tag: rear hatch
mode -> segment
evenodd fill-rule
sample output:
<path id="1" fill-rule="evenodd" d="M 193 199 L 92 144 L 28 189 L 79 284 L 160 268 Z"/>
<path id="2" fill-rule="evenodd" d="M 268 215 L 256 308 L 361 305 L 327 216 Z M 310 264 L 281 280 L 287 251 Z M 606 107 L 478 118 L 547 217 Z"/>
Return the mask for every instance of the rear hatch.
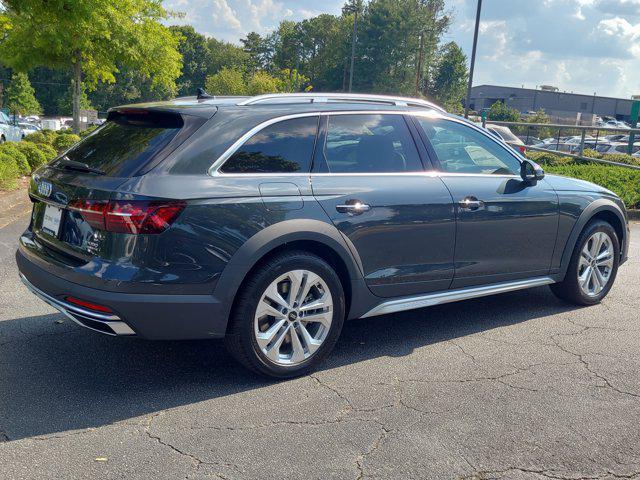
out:
<path id="1" fill-rule="evenodd" d="M 34 206 L 30 228 L 36 241 L 47 248 L 49 254 L 66 264 L 81 264 L 96 256 L 107 258 L 125 257 L 126 243 L 113 241 L 114 233 L 147 233 L 134 221 L 142 214 L 162 207 L 162 199 L 132 198 L 129 203 L 112 201 L 113 192 L 131 177 L 143 175 L 163 160 L 205 122 L 207 118 L 141 108 L 129 109 L 125 108 L 111 111 L 106 123 L 51 163 L 37 171 L 33 176 L 30 187 L 30 193 Z"/>

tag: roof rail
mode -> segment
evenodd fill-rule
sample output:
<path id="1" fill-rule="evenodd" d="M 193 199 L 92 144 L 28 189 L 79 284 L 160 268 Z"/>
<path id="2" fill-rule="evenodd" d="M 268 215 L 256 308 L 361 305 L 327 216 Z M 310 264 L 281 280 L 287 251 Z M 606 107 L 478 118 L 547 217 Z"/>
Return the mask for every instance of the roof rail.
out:
<path id="1" fill-rule="evenodd" d="M 267 94 L 251 97 L 237 104 L 241 106 L 248 105 L 275 103 L 295 103 L 296 100 L 306 103 L 328 103 L 332 101 L 337 102 L 349 102 L 380 103 L 399 106 L 413 106 L 431 108 L 443 112 L 446 110 L 431 102 L 417 98 L 407 97 L 400 97 L 383 95 L 365 94 L 337 93 L 281 93 L 279 94 Z M 291 100 L 291 102 L 286 102 L 286 100 Z"/>

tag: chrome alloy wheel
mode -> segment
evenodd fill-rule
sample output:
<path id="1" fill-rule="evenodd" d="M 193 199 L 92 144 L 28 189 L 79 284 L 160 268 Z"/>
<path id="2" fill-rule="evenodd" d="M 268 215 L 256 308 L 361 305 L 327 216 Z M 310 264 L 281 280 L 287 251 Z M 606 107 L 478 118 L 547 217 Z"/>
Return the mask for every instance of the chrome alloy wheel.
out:
<path id="1" fill-rule="evenodd" d="M 293 270 L 282 275 L 273 281 L 263 293 L 257 306 L 254 318 L 254 332 L 258 346 L 266 357 L 275 364 L 286 366 L 298 364 L 311 357 L 320 347 L 327 337 L 330 330 L 333 316 L 333 300 L 327 284 L 319 275 L 307 270 Z"/>
<path id="2" fill-rule="evenodd" d="M 607 233 L 601 232 L 595 232 L 587 241 L 582 249 L 578 266 L 578 283 L 583 293 L 591 297 L 597 296 L 607 285 L 609 281 L 613 270 L 614 260 L 614 249 L 612 240 Z"/>

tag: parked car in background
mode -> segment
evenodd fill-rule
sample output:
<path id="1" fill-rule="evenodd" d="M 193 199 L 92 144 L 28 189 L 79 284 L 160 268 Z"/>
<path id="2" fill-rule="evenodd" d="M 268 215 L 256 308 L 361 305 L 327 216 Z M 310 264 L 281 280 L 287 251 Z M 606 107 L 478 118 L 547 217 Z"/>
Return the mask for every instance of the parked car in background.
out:
<path id="1" fill-rule="evenodd" d="M 0 111 L 0 143 L 3 143 L 7 141 L 20 141 L 22 138 L 22 133 L 20 127 L 5 113 Z"/>
<path id="2" fill-rule="evenodd" d="M 486 129 L 491 133 L 509 145 L 517 151 L 521 153 L 526 153 L 526 146 L 523 141 L 514 134 L 508 127 L 492 124 L 486 124 Z"/>
<path id="3" fill-rule="evenodd" d="M 524 144 L 529 146 L 531 145 L 535 145 L 541 143 L 542 141 L 540 138 L 532 136 L 527 137 L 526 135 L 524 136 L 520 135 L 522 136 L 518 136 L 518 137 Z"/>
<path id="4" fill-rule="evenodd" d="M 28 135 L 36 132 L 42 130 L 39 126 L 32 123 L 22 122 L 18 122 L 18 126 L 21 130 L 21 138 L 23 138 Z"/>
<path id="5" fill-rule="evenodd" d="M 78 323 L 101 333 L 157 339 L 224 338 L 231 354 L 245 367 L 279 378 L 301 375 L 317 367 L 335 346 L 345 320 L 369 317 L 549 284 L 556 296 L 578 305 L 596 305 L 610 292 L 620 264 L 627 260 L 629 229 L 624 204 L 614 193 L 586 181 L 548 174 L 484 129 L 420 99 L 325 93 L 268 95 L 249 98 L 197 97 L 111 109 L 106 125 L 68 150 L 65 155 L 34 172 L 29 189 L 34 209 L 15 254 L 22 280 L 34 293 Z"/>
<path id="6" fill-rule="evenodd" d="M 613 143 L 608 145 L 608 148 L 598 146 L 597 149 L 598 152 L 604 154 L 629 154 L 628 143 Z M 632 154 L 637 153 L 640 149 L 640 142 L 638 142 L 633 144 Z"/>
<path id="7" fill-rule="evenodd" d="M 531 147 L 543 149 L 551 151 L 559 151 L 560 149 L 558 144 L 556 143 L 550 144 L 552 143 L 539 143 L 541 144 L 534 145 Z"/>

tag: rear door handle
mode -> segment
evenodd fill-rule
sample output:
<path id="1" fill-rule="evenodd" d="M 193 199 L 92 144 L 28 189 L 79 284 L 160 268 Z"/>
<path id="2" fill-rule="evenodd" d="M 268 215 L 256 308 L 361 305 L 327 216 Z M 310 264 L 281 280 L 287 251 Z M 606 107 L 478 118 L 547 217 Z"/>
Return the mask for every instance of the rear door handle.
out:
<path id="1" fill-rule="evenodd" d="M 358 200 L 349 200 L 346 204 L 336 205 L 336 210 L 341 213 L 348 213 L 354 215 L 358 215 L 370 210 L 371 206 L 362 202 Z"/>
<path id="2" fill-rule="evenodd" d="M 459 203 L 460 208 L 468 210 L 475 211 L 484 208 L 484 202 L 480 200 L 473 196 L 469 196 L 462 199 Z"/>

